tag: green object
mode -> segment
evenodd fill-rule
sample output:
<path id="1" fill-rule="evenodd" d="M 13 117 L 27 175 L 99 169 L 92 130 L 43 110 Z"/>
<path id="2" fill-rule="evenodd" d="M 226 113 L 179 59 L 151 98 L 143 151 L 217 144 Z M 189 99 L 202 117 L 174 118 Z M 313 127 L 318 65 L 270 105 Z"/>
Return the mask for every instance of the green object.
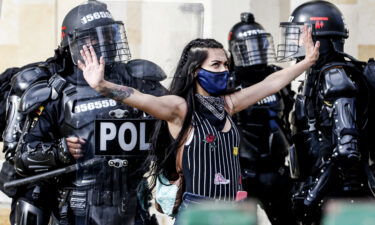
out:
<path id="1" fill-rule="evenodd" d="M 323 225 L 375 225 L 375 202 L 362 202 L 360 203 L 356 202 L 351 203 L 339 201 L 340 202 L 333 202 L 327 205 L 323 219 Z"/>
<path id="2" fill-rule="evenodd" d="M 189 208 L 185 211 L 181 212 L 180 216 L 181 216 L 182 225 L 256 225 L 257 223 L 256 204 L 247 202 L 248 203 L 234 204 L 205 204 L 194 207 Z"/>

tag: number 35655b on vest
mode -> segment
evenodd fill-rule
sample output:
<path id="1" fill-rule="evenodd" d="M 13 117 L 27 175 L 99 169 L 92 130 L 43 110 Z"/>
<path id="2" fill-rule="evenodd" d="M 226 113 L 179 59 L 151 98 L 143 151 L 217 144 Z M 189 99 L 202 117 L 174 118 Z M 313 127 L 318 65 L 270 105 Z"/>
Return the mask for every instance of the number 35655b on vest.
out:
<path id="1" fill-rule="evenodd" d="M 117 119 L 113 120 L 104 119 L 102 120 L 95 120 L 95 155 L 107 155 L 136 156 L 145 153 L 149 150 L 151 145 L 150 140 L 152 131 L 156 120 L 154 119 L 131 119 L 121 120 Z"/>

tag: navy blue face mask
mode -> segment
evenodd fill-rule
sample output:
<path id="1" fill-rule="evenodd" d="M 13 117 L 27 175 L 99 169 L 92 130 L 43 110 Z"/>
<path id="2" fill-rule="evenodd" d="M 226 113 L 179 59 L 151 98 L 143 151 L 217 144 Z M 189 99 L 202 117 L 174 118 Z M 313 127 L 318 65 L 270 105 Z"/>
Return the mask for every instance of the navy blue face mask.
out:
<path id="1" fill-rule="evenodd" d="M 198 75 L 198 81 L 202 88 L 210 94 L 214 95 L 218 95 L 226 91 L 229 77 L 229 73 L 228 71 L 218 72 L 214 72 L 206 70 L 202 68 L 198 71 L 197 77 Z"/>

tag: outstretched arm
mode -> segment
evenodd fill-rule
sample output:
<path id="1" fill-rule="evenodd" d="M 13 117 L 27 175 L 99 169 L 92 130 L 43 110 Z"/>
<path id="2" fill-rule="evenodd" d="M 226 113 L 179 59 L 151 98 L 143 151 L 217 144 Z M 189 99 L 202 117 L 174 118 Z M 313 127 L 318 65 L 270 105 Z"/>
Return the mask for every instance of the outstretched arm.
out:
<path id="1" fill-rule="evenodd" d="M 89 85 L 98 92 L 103 95 L 128 105 L 139 109 L 159 119 L 174 123 L 180 123 L 186 115 L 186 103 L 184 99 L 178 96 L 173 95 L 169 95 L 158 97 L 140 92 L 137 90 L 131 87 L 119 85 L 109 82 L 104 79 L 105 62 L 102 56 L 99 61 L 92 46 L 88 48 L 85 45 L 81 51 L 84 62 L 78 61 L 78 66 L 83 72 L 84 77 Z"/>
<path id="2" fill-rule="evenodd" d="M 307 30 L 307 26 L 305 26 L 303 33 L 303 40 L 306 53 L 305 59 L 298 63 L 294 65 L 284 69 L 276 72 L 272 74 L 262 81 L 256 84 L 249 87 L 243 89 L 230 95 L 225 96 L 226 100 L 228 104 L 228 111 L 233 114 L 242 110 L 254 104 L 260 100 L 268 96 L 277 92 L 292 81 L 315 63 L 319 56 L 319 49 L 320 43 L 318 42 L 314 45 L 311 36 L 311 29 Z"/>

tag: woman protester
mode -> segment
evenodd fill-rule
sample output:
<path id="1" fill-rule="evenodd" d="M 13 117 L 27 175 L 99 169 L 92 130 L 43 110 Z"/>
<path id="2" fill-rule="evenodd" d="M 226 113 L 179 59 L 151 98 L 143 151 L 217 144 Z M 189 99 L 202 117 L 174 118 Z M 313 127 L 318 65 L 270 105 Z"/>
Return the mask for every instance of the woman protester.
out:
<path id="1" fill-rule="evenodd" d="M 169 180 L 177 179 L 182 172 L 185 185 L 184 202 L 208 199 L 228 201 L 234 200 L 238 191 L 241 190 L 241 181 L 238 154 L 238 149 L 240 140 L 238 131 L 230 116 L 254 104 L 265 97 L 277 92 L 314 64 L 319 56 L 319 42 L 314 44 L 311 37 L 311 30 L 304 26 L 304 45 L 306 52 L 306 56 L 304 60 L 288 68 L 275 72 L 262 81 L 252 86 L 231 93 L 227 91 L 228 71 L 228 57 L 222 45 L 213 39 L 196 39 L 192 41 L 184 48 L 171 84 L 169 95 L 158 97 L 142 93 L 130 87 L 118 85 L 104 80 L 104 61 L 102 57 L 98 60 L 93 48 L 84 46 L 81 54 L 84 62 L 79 62 L 79 67 L 83 70 L 84 76 L 89 85 L 101 94 L 141 110 L 161 120 L 157 126 L 157 131 L 154 135 L 153 142 L 154 164 L 152 171 L 154 178 L 162 174 Z"/>

